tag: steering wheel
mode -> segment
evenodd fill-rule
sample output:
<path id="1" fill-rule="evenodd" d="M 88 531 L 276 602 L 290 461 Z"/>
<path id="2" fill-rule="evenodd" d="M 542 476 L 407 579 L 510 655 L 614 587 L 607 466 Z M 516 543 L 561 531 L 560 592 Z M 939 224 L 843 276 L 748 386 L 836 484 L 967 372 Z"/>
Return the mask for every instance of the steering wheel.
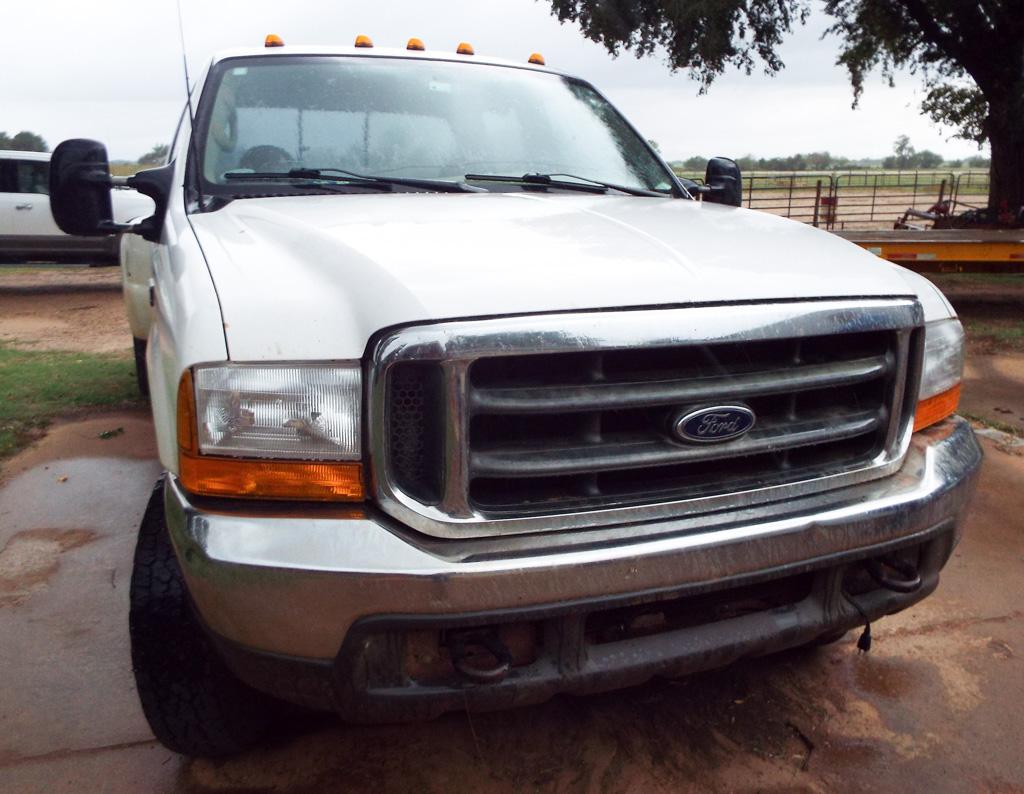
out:
<path id="1" fill-rule="evenodd" d="M 288 152 L 278 146 L 270 145 L 256 145 L 245 151 L 239 160 L 238 167 L 260 172 L 271 172 L 287 170 L 294 164 L 294 160 Z"/>

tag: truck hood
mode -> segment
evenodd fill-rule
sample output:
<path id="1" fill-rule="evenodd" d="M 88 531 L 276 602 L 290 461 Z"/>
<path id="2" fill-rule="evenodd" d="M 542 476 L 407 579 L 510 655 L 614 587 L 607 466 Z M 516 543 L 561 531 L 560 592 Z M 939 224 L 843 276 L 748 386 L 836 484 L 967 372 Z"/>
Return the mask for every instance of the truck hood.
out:
<path id="1" fill-rule="evenodd" d="M 217 211 L 190 216 L 219 296 L 230 358 L 241 361 L 343 359 L 360 358 L 372 333 L 390 326 L 431 320 L 629 307 L 833 297 L 917 295 L 922 289 L 910 275 L 832 234 L 762 212 L 674 199 L 523 193 L 439 194 L 391 194 L 281 197 L 238 200 Z M 934 291 L 921 300 L 941 301 Z"/>

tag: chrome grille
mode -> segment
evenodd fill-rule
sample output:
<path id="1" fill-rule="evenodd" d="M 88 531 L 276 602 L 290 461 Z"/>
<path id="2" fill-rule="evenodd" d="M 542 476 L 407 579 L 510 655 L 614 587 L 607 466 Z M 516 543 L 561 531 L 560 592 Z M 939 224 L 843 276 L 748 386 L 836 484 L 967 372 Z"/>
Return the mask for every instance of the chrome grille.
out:
<path id="1" fill-rule="evenodd" d="M 378 495 L 384 509 L 422 531 L 447 536 L 536 531 L 666 516 L 724 504 L 751 504 L 883 475 L 894 469 L 909 438 L 907 400 L 908 371 L 916 379 L 920 309 L 916 302 L 866 300 L 581 314 L 445 324 L 401 330 L 381 341 L 371 372 L 371 407 L 384 421 L 370 423 L 382 436 L 372 442 Z M 727 402 L 747 406 L 758 416 L 756 427 L 741 438 L 713 445 L 683 443 L 668 431 L 679 412 Z"/>

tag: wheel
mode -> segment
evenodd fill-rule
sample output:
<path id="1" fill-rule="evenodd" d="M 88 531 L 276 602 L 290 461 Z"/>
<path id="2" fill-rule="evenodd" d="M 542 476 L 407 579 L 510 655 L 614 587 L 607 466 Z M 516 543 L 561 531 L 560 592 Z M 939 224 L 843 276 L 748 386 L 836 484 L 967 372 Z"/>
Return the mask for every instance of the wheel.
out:
<path id="1" fill-rule="evenodd" d="M 146 365 L 146 350 L 147 340 L 133 337 L 133 347 L 137 381 L 139 391 L 142 396 L 148 398 L 150 394 L 148 379 L 148 373 Z"/>
<path id="2" fill-rule="evenodd" d="M 243 751 L 267 735 L 278 714 L 278 702 L 244 684 L 230 672 L 196 617 L 165 525 L 162 480 L 154 490 L 140 527 L 131 580 L 129 626 L 133 670 L 143 712 L 156 738 L 169 749 L 190 756 L 223 756 Z"/>

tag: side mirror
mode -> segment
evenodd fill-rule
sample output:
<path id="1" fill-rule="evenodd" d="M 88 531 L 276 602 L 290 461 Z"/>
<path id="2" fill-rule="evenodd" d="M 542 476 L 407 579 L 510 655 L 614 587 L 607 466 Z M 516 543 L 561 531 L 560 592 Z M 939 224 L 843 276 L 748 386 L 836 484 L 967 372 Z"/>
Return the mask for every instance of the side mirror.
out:
<path id="1" fill-rule="evenodd" d="M 174 175 L 175 166 L 173 162 L 160 167 L 141 171 L 124 181 L 126 185 L 151 198 L 154 203 L 154 214 L 127 230 L 138 234 L 150 242 L 159 242 L 161 235 Z"/>
<path id="2" fill-rule="evenodd" d="M 61 143 L 51 156 L 49 182 L 51 211 L 58 226 L 67 234 L 85 236 L 103 236 L 118 230 L 113 221 L 110 191 L 112 183 L 106 149 L 100 142 L 84 139 L 71 139 Z"/>
<path id="3" fill-rule="evenodd" d="M 157 168 L 145 170 L 127 178 L 110 176 L 107 151 L 100 142 L 84 139 L 70 139 L 57 146 L 50 160 L 50 205 L 53 216 L 59 227 L 68 235 L 101 236 L 124 231 L 133 232 L 152 242 L 159 242 L 173 179 L 174 163 Z M 115 184 L 132 188 L 154 200 L 155 213 L 134 226 L 114 223 L 110 190 Z"/>
<path id="4" fill-rule="evenodd" d="M 742 205 L 742 185 L 741 172 L 736 162 L 728 158 L 716 157 L 709 160 L 706 170 L 705 185 L 703 192 L 703 200 L 738 207 Z"/>

